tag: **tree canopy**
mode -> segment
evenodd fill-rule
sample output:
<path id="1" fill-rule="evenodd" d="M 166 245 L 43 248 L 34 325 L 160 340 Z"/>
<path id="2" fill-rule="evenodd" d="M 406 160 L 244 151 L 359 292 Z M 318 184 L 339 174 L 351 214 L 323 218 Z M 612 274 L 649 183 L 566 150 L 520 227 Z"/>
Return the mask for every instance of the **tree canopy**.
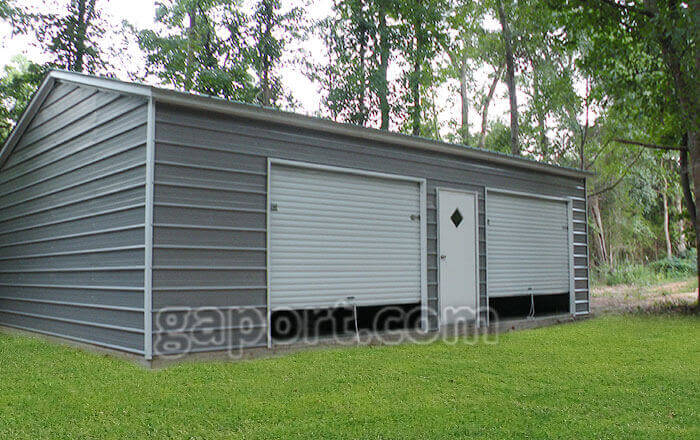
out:
<path id="1" fill-rule="evenodd" d="M 124 28 L 104 16 L 105 0 L 61 0 L 40 4 L 18 0 L 0 0 L 0 18 L 11 26 L 15 35 L 30 36 L 45 57 L 41 60 L 17 58 L 3 68 L 0 84 L 0 136 L 7 136 L 47 68 L 120 76 L 115 65 L 122 52 L 102 35 L 126 30 L 133 36 L 146 64 L 122 71 L 121 75 L 181 90 L 272 107 L 293 108 L 298 97 L 311 93 L 320 94 L 318 114 L 338 121 L 460 143 L 471 146 L 526 156 L 540 161 L 595 171 L 588 188 L 591 249 L 595 266 L 611 269 L 627 260 L 638 261 L 686 252 L 695 243 L 696 194 L 700 193 L 699 85 L 700 57 L 697 44 L 700 27 L 699 1 L 661 0 L 423 0 L 330 0 L 330 15 L 312 21 L 307 14 L 310 6 L 300 1 L 260 0 L 246 3 L 229 0 L 159 0 L 153 25 L 141 30 L 132 24 Z M 285 70 L 301 66 L 318 91 L 299 89 L 285 79 Z M 502 103 L 500 113 L 494 111 L 494 102 Z M 307 42 L 319 41 L 320 49 Z"/>

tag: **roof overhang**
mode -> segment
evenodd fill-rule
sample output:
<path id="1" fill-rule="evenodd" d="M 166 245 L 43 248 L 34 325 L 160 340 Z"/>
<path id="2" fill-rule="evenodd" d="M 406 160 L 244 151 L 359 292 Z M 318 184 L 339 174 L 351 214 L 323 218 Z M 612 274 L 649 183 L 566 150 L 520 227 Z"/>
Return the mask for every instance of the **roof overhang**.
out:
<path id="1" fill-rule="evenodd" d="M 52 70 L 47 75 L 0 152 L 0 167 L 4 163 L 32 119 L 56 82 L 63 82 L 103 89 L 125 94 L 141 96 L 162 103 L 230 115 L 242 118 L 308 129 L 375 142 L 386 143 L 403 147 L 435 152 L 555 175 L 584 179 L 595 174 L 589 171 L 547 164 L 526 158 L 412 136 L 332 121 L 324 119 L 206 96 L 187 93 L 117 80 L 58 70 Z"/>

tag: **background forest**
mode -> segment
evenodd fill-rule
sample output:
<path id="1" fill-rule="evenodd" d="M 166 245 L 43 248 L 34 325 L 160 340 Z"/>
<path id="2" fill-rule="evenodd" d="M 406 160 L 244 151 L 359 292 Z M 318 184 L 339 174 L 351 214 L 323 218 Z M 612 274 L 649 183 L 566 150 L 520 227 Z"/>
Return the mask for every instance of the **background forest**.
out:
<path id="1" fill-rule="evenodd" d="M 696 271 L 695 186 L 694 174 L 700 173 L 698 119 L 700 54 L 697 45 L 700 22 L 699 0 L 588 0 L 366 0 L 330 1 L 328 16 L 316 18 L 315 4 L 274 0 L 172 0 L 156 2 L 155 22 L 149 27 L 109 19 L 104 9 L 109 0 L 48 0 L 43 2 L 0 0 L 0 19 L 11 28 L 13 38 L 26 38 L 42 55 L 40 62 L 20 55 L 2 68 L 0 83 L 0 142 L 9 134 L 48 68 L 58 68 L 137 81 L 266 106 L 301 112 L 299 98 L 308 91 L 285 79 L 284 71 L 294 65 L 321 90 L 319 117 L 529 157 L 534 160 L 594 171 L 588 187 L 590 251 L 595 277 L 608 283 L 687 275 Z M 508 111 L 494 117 L 492 108 L 499 85 L 506 84 Z M 320 47 L 306 43 L 313 39 L 323 42 Z"/>

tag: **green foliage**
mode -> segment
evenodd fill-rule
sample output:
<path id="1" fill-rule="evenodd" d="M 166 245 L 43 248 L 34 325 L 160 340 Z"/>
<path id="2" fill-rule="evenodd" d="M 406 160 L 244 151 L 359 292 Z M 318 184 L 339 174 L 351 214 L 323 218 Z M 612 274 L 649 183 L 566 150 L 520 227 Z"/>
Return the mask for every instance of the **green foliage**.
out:
<path id="1" fill-rule="evenodd" d="M 691 275 L 695 275 L 697 271 L 696 260 L 697 256 L 694 248 L 683 256 L 676 256 L 669 258 L 665 258 L 652 263 L 650 266 L 653 271 L 663 274 L 668 278 L 678 278 Z"/>
<path id="2" fill-rule="evenodd" d="M 321 35 L 326 47 L 328 62 L 321 65 L 307 64 L 307 75 L 321 86 L 323 93 L 322 103 L 333 119 L 360 125 L 367 125 L 379 117 L 381 93 L 390 94 L 381 62 L 382 39 L 387 41 L 389 58 L 395 53 L 398 35 L 397 25 L 386 24 L 384 30 L 380 25 L 396 15 L 394 2 L 384 1 L 353 0 L 345 2 L 335 2 L 333 6 L 333 15 L 316 23 L 314 30 Z M 393 101 L 391 106 L 397 105 Z"/>
<path id="3" fill-rule="evenodd" d="M 667 258 L 651 262 L 647 264 L 642 264 L 630 262 L 619 264 L 612 270 L 609 266 L 603 265 L 595 268 L 592 274 L 592 280 L 593 284 L 613 286 L 620 285 L 648 286 L 665 282 L 672 281 L 682 280 L 697 274 L 696 267 L 696 251 L 694 249 L 682 256 Z"/>
<path id="4" fill-rule="evenodd" d="M 484 147 L 485 149 L 502 153 L 510 153 L 510 138 L 511 136 L 510 127 L 499 121 L 497 121 L 491 124 L 490 129 L 485 139 Z"/>
<path id="5" fill-rule="evenodd" d="M 283 87 L 277 70 L 282 60 L 282 56 L 289 39 L 300 38 L 303 30 L 301 23 L 303 16 L 303 9 L 296 7 L 285 13 L 280 12 L 280 0 L 260 0 L 257 5 L 252 17 L 252 22 L 248 32 L 252 40 L 251 62 L 257 74 L 259 92 L 256 101 L 265 106 L 278 106 L 284 95 Z"/>
<path id="6" fill-rule="evenodd" d="M 101 19 L 100 6 L 104 0 L 74 0 L 61 5 L 52 3 L 44 4 L 38 9 L 36 4 L 31 7 L 15 9 L 14 31 L 19 33 L 33 35 L 42 51 L 51 58 L 48 65 L 62 69 L 93 74 L 108 71 L 110 66 L 109 59 L 112 54 L 105 53 L 98 43 L 99 37 L 104 34 L 106 23 Z"/>
<path id="7" fill-rule="evenodd" d="M 42 80 L 47 70 L 47 66 L 42 66 L 31 62 L 21 56 L 17 56 L 13 58 L 11 63 L 4 66 L 2 74 L 0 78 L 0 145 L 2 145 L 7 137 L 18 121 L 32 97 L 36 89 Z"/>
<path id="8" fill-rule="evenodd" d="M 257 92 L 253 84 L 253 79 L 248 70 L 251 62 L 250 51 L 245 39 L 245 29 L 247 18 L 234 3 L 224 0 L 170 0 L 159 4 L 156 14 L 156 30 L 142 30 L 137 33 L 138 42 L 141 48 L 146 54 L 148 73 L 157 76 L 160 81 L 179 89 L 241 101 L 250 102 L 254 101 Z"/>

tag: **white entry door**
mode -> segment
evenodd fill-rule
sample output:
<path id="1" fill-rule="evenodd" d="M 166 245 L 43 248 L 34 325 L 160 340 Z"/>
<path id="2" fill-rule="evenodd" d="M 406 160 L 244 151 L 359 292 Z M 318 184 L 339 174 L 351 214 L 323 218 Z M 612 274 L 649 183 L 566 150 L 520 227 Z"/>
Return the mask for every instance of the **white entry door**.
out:
<path id="1" fill-rule="evenodd" d="M 475 193 L 471 193 L 440 189 L 438 195 L 439 236 L 438 245 L 438 252 L 440 276 L 439 283 L 439 290 L 442 325 L 476 321 L 478 316 L 478 285 L 477 262 L 478 248 L 477 197 Z"/>

